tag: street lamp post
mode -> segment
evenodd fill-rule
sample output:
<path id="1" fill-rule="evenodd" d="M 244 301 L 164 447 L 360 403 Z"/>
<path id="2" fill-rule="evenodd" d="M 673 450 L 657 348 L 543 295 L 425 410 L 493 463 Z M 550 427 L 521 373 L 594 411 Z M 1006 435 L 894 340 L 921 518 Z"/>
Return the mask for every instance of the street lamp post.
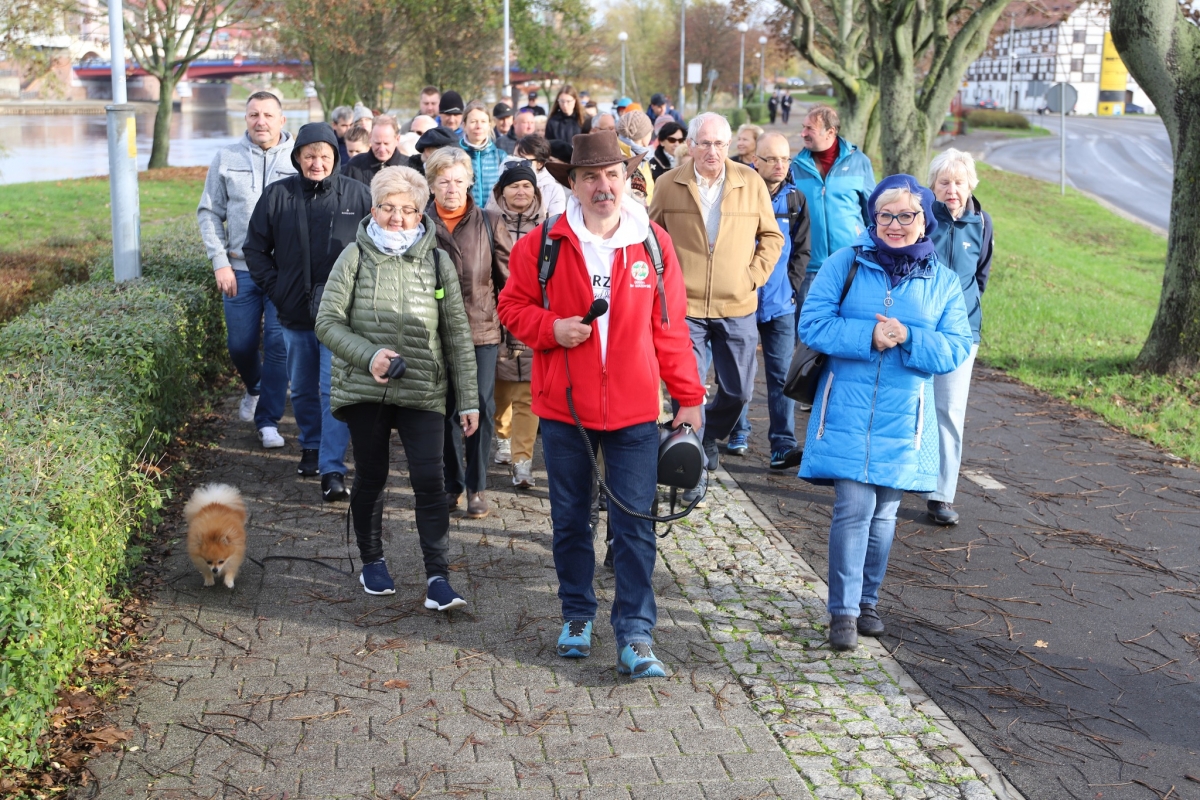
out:
<path id="1" fill-rule="evenodd" d="M 628 39 L 628 35 L 625 31 L 618 32 L 618 39 L 621 44 L 621 97 L 626 96 L 626 44 Z"/>
<path id="2" fill-rule="evenodd" d="M 503 49 L 504 69 L 502 94 L 504 103 L 513 103 L 511 79 L 510 52 L 511 31 L 510 26 L 510 0 L 504 0 L 503 9 L 503 16 L 504 38 Z"/>
<path id="3" fill-rule="evenodd" d="M 765 57 L 767 40 L 767 36 L 760 36 L 758 40 L 761 49 L 759 54 L 760 58 L 760 104 L 765 103 Z"/>
<path id="4" fill-rule="evenodd" d="M 116 283 L 141 278 L 140 247 L 140 205 L 138 187 L 136 134 L 134 107 L 127 102 L 124 49 L 123 6 L 121 0 L 109 0 L 110 61 L 113 104 L 106 106 L 114 276 Z"/>
<path id="5" fill-rule="evenodd" d="M 686 65 L 685 60 L 686 32 L 686 0 L 681 0 L 680 33 L 680 64 L 679 85 L 678 102 L 676 107 L 679 109 L 686 109 L 685 96 Z"/>
<path id="6" fill-rule="evenodd" d="M 738 109 L 743 108 L 744 102 L 744 71 L 745 49 L 745 37 L 749 27 L 744 21 L 737 24 L 737 30 L 741 33 L 739 72 L 738 93 Z"/>

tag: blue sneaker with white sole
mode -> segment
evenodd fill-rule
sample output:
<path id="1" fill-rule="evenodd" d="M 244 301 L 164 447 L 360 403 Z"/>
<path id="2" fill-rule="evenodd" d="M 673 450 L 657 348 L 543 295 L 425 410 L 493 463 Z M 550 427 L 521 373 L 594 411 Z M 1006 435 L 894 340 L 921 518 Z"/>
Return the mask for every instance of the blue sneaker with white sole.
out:
<path id="1" fill-rule="evenodd" d="M 394 595 L 394 583 L 389 573 L 384 558 L 370 563 L 363 564 L 360 576 L 360 581 L 366 593 L 372 595 Z"/>
<path id="2" fill-rule="evenodd" d="M 743 435 L 737 434 L 729 437 L 726 449 L 729 454 L 739 456 L 744 456 L 748 449 L 749 445 L 748 438 Z"/>
<path id="3" fill-rule="evenodd" d="M 617 668 L 618 674 L 627 675 L 634 679 L 657 677 L 662 678 L 667 677 L 665 665 L 654 656 L 651 644 L 644 642 L 634 642 L 623 647 L 619 654 Z"/>
<path id="4" fill-rule="evenodd" d="M 593 624 L 591 620 L 572 620 L 565 623 L 558 639 L 556 651 L 559 656 L 567 658 L 583 658 L 590 655 Z"/>
<path id="5" fill-rule="evenodd" d="M 465 607 L 468 603 L 454 591 L 446 579 L 442 577 L 436 577 L 427 585 L 427 594 L 424 604 L 425 608 L 432 610 L 445 611 L 456 608 Z"/>

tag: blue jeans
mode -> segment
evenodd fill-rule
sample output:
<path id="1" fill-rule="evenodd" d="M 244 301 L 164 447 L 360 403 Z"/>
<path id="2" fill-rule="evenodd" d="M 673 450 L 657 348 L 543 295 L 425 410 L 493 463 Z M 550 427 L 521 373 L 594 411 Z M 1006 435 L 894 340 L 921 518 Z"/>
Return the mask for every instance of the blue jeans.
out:
<path id="1" fill-rule="evenodd" d="M 589 522 L 593 471 L 582 437 L 574 425 L 543 419 L 541 423 L 543 450 L 547 471 L 553 533 L 552 548 L 564 621 L 594 619 L 598 607 L 593 587 L 595 554 Z M 651 643 L 657 616 L 652 578 L 656 557 L 656 543 L 653 522 L 630 517 L 612 502 L 607 506 L 615 573 L 615 594 L 612 605 L 611 621 L 618 650 L 633 642 Z M 603 449 L 606 480 L 615 496 L 630 509 L 649 515 L 656 495 L 658 430 L 654 421 L 610 431 L 587 431 L 594 449 Z"/>
<path id="2" fill-rule="evenodd" d="M 288 385 L 288 376 L 286 368 L 286 353 L 282 330 L 273 304 L 245 270 L 235 270 L 237 285 L 237 296 L 222 298 L 227 331 L 227 347 L 232 361 L 244 384 L 246 393 L 259 398 L 254 421 L 257 428 L 277 427 L 285 407 Z"/>
<path id="3" fill-rule="evenodd" d="M 794 414 L 795 402 L 782 393 L 797 340 L 795 313 L 788 313 L 766 322 L 758 323 L 759 340 L 762 348 L 766 378 L 769 418 L 769 441 L 772 452 L 792 450 L 798 444 L 795 435 Z M 747 404 L 730 436 L 741 435 L 749 438 L 751 430 Z"/>
<path id="4" fill-rule="evenodd" d="M 498 345 L 478 345 L 474 347 L 477 366 L 477 375 L 479 422 L 476 432 L 464 440 L 459 419 L 453 380 L 448 385 L 447 408 L 445 417 L 443 451 L 445 492 L 459 496 L 465 490 L 472 495 L 487 490 L 487 473 L 495 424 L 495 399 L 494 394 Z"/>
<path id="5" fill-rule="evenodd" d="M 896 523 L 896 518 L 902 495 L 902 490 L 862 483 L 845 478 L 834 481 L 836 495 L 829 537 L 829 596 L 827 607 L 831 616 L 842 615 L 858 617 L 861 604 L 877 605 L 880 586 L 884 578 Z"/>
<path id="6" fill-rule="evenodd" d="M 752 397 L 757 364 L 756 353 L 758 338 L 754 313 L 743 317 L 729 318 L 687 318 L 689 333 L 701 383 L 706 383 L 710 358 L 716 374 L 716 390 L 711 401 L 702 407 L 702 428 L 696 432 L 706 441 L 726 439 Z M 673 402 L 673 407 L 678 411 L 678 404 Z"/>
<path id="7" fill-rule="evenodd" d="M 331 351 L 319 343 L 314 331 L 283 328 L 287 354 L 287 368 L 292 390 L 292 406 L 300 434 L 301 449 L 319 449 L 319 472 L 323 475 L 329 473 L 346 473 L 344 459 L 351 435 L 348 426 L 332 416 L 330 405 L 331 365 Z"/>

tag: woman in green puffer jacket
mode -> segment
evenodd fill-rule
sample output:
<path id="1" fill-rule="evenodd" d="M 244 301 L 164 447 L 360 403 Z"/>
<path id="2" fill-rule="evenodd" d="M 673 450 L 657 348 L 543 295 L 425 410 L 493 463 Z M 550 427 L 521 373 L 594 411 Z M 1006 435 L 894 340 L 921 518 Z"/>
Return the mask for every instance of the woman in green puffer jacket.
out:
<path id="1" fill-rule="evenodd" d="M 441 453 L 449 378 L 456 389 L 459 421 L 466 436 L 478 427 L 476 368 L 471 332 L 455 268 L 447 254 L 437 250 L 434 223 L 423 211 L 430 197 L 427 182 L 418 172 L 403 166 L 382 169 L 371 182 L 372 212 L 359 226 L 356 242 L 348 246 L 335 263 L 325 288 L 315 326 L 318 339 L 332 351 L 331 409 L 334 416 L 349 425 L 356 469 L 350 504 L 363 567 L 360 581 L 368 595 L 392 595 L 395 587 L 383 557 L 382 536 L 383 491 L 389 469 L 391 429 L 397 429 L 406 453 L 415 500 L 416 523 L 427 577 L 426 607 L 443 611 L 467 604 L 448 584 L 449 511 L 445 498 Z M 389 369 L 399 357 L 406 365 L 404 373 L 388 378 Z"/>

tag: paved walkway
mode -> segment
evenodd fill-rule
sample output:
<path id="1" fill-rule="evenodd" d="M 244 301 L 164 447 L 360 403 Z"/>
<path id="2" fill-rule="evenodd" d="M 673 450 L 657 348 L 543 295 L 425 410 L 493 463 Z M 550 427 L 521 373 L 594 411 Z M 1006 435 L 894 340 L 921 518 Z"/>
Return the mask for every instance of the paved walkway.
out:
<path id="1" fill-rule="evenodd" d="M 423 579 L 407 481 L 394 475 L 389 491 L 386 550 L 398 587 L 394 598 L 368 597 L 354 579 L 309 563 L 268 561 L 266 573 L 248 564 L 234 591 L 203 587 L 179 542 L 163 563 L 164 587 L 152 607 L 162 638 L 149 680 L 114 713 L 120 725 L 135 732 L 125 749 L 90 762 L 98 783 L 93 797 L 245 797 L 670 798 L 985 798 L 1010 796 L 965 738 L 939 720 L 939 711 L 876 645 L 838 656 L 824 645 L 823 584 L 723 472 L 706 509 L 662 539 L 656 581 L 660 618 L 656 650 L 674 672 L 669 680 L 634 682 L 616 675 L 608 618 L 612 575 L 598 567 L 599 645 L 590 659 L 568 662 L 553 655 L 559 623 L 543 471 L 537 490 L 492 492 L 495 512 L 486 521 L 452 520 L 452 580 L 471 605 L 447 616 L 422 609 Z M 313 556 L 345 569 L 345 505 L 322 506 L 316 481 L 296 479 L 295 426 L 284 425 L 288 449 L 264 452 L 248 426 L 230 421 L 197 481 L 225 481 L 241 486 L 251 510 L 249 554 Z M 506 482 L 497 469 L 492 486 Z"/>

